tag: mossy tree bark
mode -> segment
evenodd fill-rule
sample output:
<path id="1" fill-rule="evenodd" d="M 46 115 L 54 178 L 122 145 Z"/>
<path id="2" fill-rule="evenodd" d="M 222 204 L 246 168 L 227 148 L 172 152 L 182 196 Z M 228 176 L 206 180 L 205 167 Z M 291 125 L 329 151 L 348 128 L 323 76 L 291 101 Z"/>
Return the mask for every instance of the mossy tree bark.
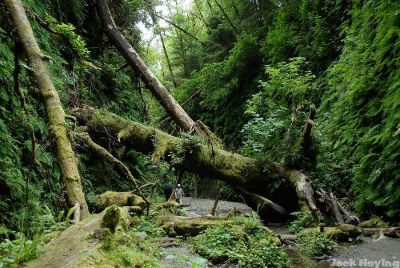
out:
<path id="1" fill-rule="evenodd" d="M 25 53 L 34 71 L 34 75 L 45 105 L 50 126 L 55 136 L 57 148 L 57 155 L 61 173 L 64 179 L 69 200 L 71 206 L 73 206 L 78 202 L 81 208 L 81 219 L 88 216 L 89 212 L 82 188 L 80 176 L 78 170 L 77 163 L 65 125 L 65 114 L 57 92 L 53 84 L 43 60 L 44 56 L 41 52 L 33 33 L 31 26 L 25 12 L 22 2 L 19 0 L 5 0 L 5 2 L 14 24 Z"/>
<path id="2" fill-rule="evenodd" d="M 87 126 L 93 137 L 104 134 L 114 136 L 123 144 L 144 153 L 151 153 L 153 161 L 163 160 L 172 162 L 179 169 L 195 173 L 224 181 L 233 186 L 244 190 L 251 196 L 255 203 L 253 207 L 257 209 L 260 199 L 263 206 L 270 211 L 266 214 L 269 218 L 282 219 L 287 211 L 294 211 L 300 207 L 304 207 L 309 203 L 306 196 L 300 190 L 297 184 L 305 184 L 299 179 L 307 177 L 296 170 L 289 169 L 280 164 L 264 162 L 190 140 L 175 137 L 156 129 L 145 126 L 139 123 L 127 120 L 111 113 L 90 108 L 75 109 L 75 116 Z"/>
<path id="3" fill-rule="evenodd" d="M 154 74 L 147 66 L 132 46 L 119 30 L 114 21 L 106 0 L 97 0 L 97 7 L 98 13 L 102 21 L 105 32 L 110 40 L 132 68 L 140 73 L 142 80 L 165 110 L 171 117 L 184 131 L 193 132 L 202 136 L 207 136 L 204 132 L 190 117 L 157 78 Z"/>

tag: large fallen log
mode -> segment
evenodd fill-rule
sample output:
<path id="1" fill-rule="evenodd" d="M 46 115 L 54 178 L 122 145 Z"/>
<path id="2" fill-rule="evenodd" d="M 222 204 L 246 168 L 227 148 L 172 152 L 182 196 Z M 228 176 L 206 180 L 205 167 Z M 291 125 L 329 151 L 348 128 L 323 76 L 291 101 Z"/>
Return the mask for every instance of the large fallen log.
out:
<path id="1" fill-rule="evenodd" d="M 281 219 L 284 211 L 292 211 L 311 203 L 306 194 L 302 192 L 303 187 L 298 186 L 306 176 L 297 170 L 288 169 L 282 164 L 264 162 L 193 141 L 188 138 L 178 138 L 153 128 L 145 126 L 139 123 L 127 120 L 111 113 L 86 107 L 75 109 L 74 113 L 80 122 L 85 124 L 93 137 L 101 135 L 110 135 L 126 146 L 133 148 L 143 153 L 152 153 L 155 161 L 162 159 L 168 161 L 174 159 L 174 163 L 177 168 L 221 180 L 235 187 L 240 187 L 249 193 L 269 198 L 262 201 L 270 209 L 279 208 L 274 212 L 269 213 L 269 220 L 273 219 L 275 213 Z M 275 203 L 280 204 L 279 206 L 272 205 Z"/>
<path id="2" fill-rule="evenodd" d="M 173 236 L 196 236 L 208 228 L 230 222 L 230 219 L 225 217 L 216 217 L 212 216 L 208 217 L 198 217 L 194 218 L 181 216 L 173 216 L 166 216 L 158 218 L 158 224 L 168 235 Z"/>

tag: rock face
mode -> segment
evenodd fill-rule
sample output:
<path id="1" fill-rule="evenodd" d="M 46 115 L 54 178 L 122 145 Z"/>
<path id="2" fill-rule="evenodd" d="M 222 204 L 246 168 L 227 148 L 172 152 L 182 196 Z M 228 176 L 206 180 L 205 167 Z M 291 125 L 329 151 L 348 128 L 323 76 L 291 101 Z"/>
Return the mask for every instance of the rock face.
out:
<path id="1" fill-rule="evenodd" d="M 146 207 L 146 203 L 143 199 L 142 197 L 136 195 L 131 192 L 116 192 L 108 191 L 99 195 L 96 195 L 95 206 L 99 211 L 103 210 L 108 207 L 114 205 L 116 205 L 120 207 L 127 206 L 134 206 L 139 207 L 143 209 Z"/>

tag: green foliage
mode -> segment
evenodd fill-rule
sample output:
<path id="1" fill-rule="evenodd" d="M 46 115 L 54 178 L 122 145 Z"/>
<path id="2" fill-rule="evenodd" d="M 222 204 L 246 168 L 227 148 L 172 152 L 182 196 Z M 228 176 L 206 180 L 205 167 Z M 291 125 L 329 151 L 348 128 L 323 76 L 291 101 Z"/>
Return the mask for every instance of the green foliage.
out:
<path id="1" fill-rule="evenodd" d="M 399 123 L 399 101 L 400 97 L 398 79 L 400 73 L 398 68 L 400 51 L 399 35 L 400 31 L 399 20 L 399 3 L 366 1 L 357 3 L 351 11 L 352 24 L 346 31 L 345 47 L 338 62 L 328 70 L 328 83 L 330 90 L 325 96 L 321 112 L 322 133 L 327 138 L 326 151 L 335 152 L 328 156 L 332 161 L 340 164 L 339 168 L 346 171 L 345 175 L 351 179 L 351 191 L 356 201 L 355 206 L 358 212 L 367 216 L 373 214 L 386 216 L 394 220 L 399 218 L 400 210 L 398 205 L 400 201 L 400 166 L 398 161 L 400 154 L 399 148 L 400 142 L 396 133 Z"/>
<path id="2" fill-rule="evenodd" d="M 297 211 L 290 214 L 295 217 L 297 218 L 291 222 L 290 223 L 288 229 L 289 232 L 295 234 L 300 232 L 303 228 L 316 226 L 315 225 L 315 220 L 313 216 L 311 211 Z"/>
<path id="3" fill-rule="evenodd" d="M 255 94 L 247 101 L 245 114 L 250 116 L 250 120 L 246 123 L 241 131 L 244 137 L 243 145 L 241 149 L 242 153 L 247 155 L 279 161 L 285 156 L 287 163 L 291 162 L 289 158 L 295 158 L 293 155 L 299 154 L 298 143 L 302 137 L 302 127 L 307 117 L 307 108 L 311 103 L 316 90 L 314 80 L 315 76 L 309 71 L 305 70 L 305 58 L 295 58 L 286 63 L 279 63 L 276 67 L 266 66 L 266 73 L 268 80 L 261 82 L 261 91 Z"/>
<path id="4" fill-rule="evenodd" d="M 34 237 L 32 240 L 26 238 L 23 234 L 19 234 L 19 237 L 14 240 L 10 240 L 6 239 L 0 243 L 0 267 L 14 267 L 19 265 L 30 260 L 34 259 L 39 256 L 41 252 L 43 243 L 39 236 Z"/>
<path id="5" fill-rule="evenodd" d="M 334 250 L 338 248 L 338 244 L 328 237 L 326 234 L 317 232 L 308 232 L 299 234 L 296 240 L 299 243 L 300 247 L 304 253 L 311 257 L 314 256 L 330 255 Z"/>
<path id="6" fill-rule="evenodd" d="M 298 56 L 306 58 L 310 63 L 313 71 L 320 73 L 324 71 L 334 59 L 338 56 L 343 43 L 340 38 L 343 23 L 348 20 L 347 11 L 350 5 L 349 1 L 325 0 L 303 0 L 301 1 L 292 1 L 282 2 L 277 11 L 276 18 L 265 39 L 263 50 L 264 53 L 272 63 L 277 63 L 282 61 L 286 61 L 290 58 Z"/>
<path id="7" fill-rule="evenodd" d="M 46 13 L 46 18 L 45 16 L 46 21 L 54 31 L 66 38 L 69 43 L 72 47 L 72 48 L 78 56 L 82 59 L 88 59 L 89 57 L 90 52 L 89 51 L 86 47 L 86 43 L 81 36 L 76 33 L 76 29 L 75 26 L 69 23 L 59 23 L 55 18 L 50 15 Z"/>
<path id="8" fill-rule="evenodd" d="M 133 227 L 132 230 L 139 232 L 144 232 L 148 235 L 157 237 L 165 235 L 165 231 L 156 224 L 155 221 L 157 215 L 155 214 L 150 214 L 150 216 L 134 217 L 132 221 L 136 223 Z"/>
<path id="9" fill-rule="evenodd" d="M 27 103 L 29 115 L 23 110 L 19 95 L 14 89 L 13 73 L 14 69 L 14 57 L 12 39 L 7 36 L 6 31 L 0 28 L 0 87 L 3 89 L 0 94 L 0 189 L 0 223 L 5 224 L 12 229 L 27 232 L 29 237 L 34 232 L 30 231 L 31 223 L 36 216 L 46 214 L 41 203 L 49 203 L 50 207 L 53 203 L 61 203 L 59 179 L 59 173 L 56 161 L 48 148 L 52 141 L 43 115 L 44 109 L 32 95 L 36 94 L 34 89 L 28 81 L 28 71 L 23 67 L 19 76 L 19 81 Z M 33 148 L 30 130 L 31 124 L 36 136 L 36 146 Z M 36 151 L 36 162 L 32 158 L 32 149 Z M 21 60 L 20 65 L 26 66 L 25 62 Z"/>
<path id="10" fill-rule="evenodd" d="M 208 229 L 202 234 L 193 239 L 193 247 L 200 255 L 209 259 L 214 263 L 219 263 L 227 260 L 233 263 L 237 263 L 239 267 L 287 267 L 288 263 L 288 258 L 285 252 L 281 246 L 277 244 L 269 233 L 261 227 L 260 222 L 255 219 L 242 219 L 238 218 L 232 225 L 228 224 L 214 227 Z"/>
<path id="11" fill-rule="evenodd" d="M 233 144 L 237 145 L 240 137 L 239 130 L 243 123 L 244 119 L 243 113 L 245 100 L 249 94 L 253 93 L 257 87 L 257 83 L 254 79 L 260 66 L 260 61 L 257 37 L 247 34 L 243 34 L 237 41 L 229 53 L 226 59 L 216 63 L 209 63 L 204 65 L 202 69 L 194 73 L 191 78 L 180 85 L 181 86 L 172 92 L 179 102 L 186 102 L 186 110 L 191 114 L 195 115 L 194 119 L 200 119 L 229 144 Z M 222 109 L 225 113 L 220 113 Z"/>

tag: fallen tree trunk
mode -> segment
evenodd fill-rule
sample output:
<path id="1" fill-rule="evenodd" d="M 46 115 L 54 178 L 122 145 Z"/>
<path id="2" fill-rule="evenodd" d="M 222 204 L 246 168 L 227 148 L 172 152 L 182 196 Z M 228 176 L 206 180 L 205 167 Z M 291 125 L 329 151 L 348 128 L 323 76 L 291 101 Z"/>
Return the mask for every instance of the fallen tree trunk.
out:
<path id="1" fill-rule="evenodd" d="M 195 217 L 195 218 L 179 216 L 165 216 L 158 219 L 158 224 L 168 235 L 173 236 L 181 235 L 182 236 L 196 236 L 208 228 L 230 222 L 230 219 L 226 217 L 212 217 L 214 216 L 208 217 L 209 216 L 201 217 Z"/>
<path id="2" fill-rule="evenodd" d="M 386 228 L 362 228 L 362 234 L 365 236 L 371 236 L 378 233 L 381 233 L 385 236 L 393 238 L 400 238 L 400 227 L 388 227 Z"/>
<path id="3" fill-rule="evenodd" d="M 122 34 L 117 27 L 114 21 L 106 0 L 97 0 L 97 10 L 103 24 L 104 29 L 107 35 L 110 40 L 132 68 L 140 73 L 142 79 L 146 86 L 153 94 L 165 110 L 178 125 L 184 130 L 189 132 L 193 132 L 201 136 L 206 136 L 210 133 L 207 133 L 197 125 L 161 83 L 150 69 L 146 65 L 139 55 L 124 36 Z"/>
<path id="4" fill-rule="evenodd" d="M 62 176 L 65 182 L 68 197 L 70 205 L 74 207 L 77 202 L 80 206 L 80 220 L 90 215 L 82 188 L 80 175 L 78 171 L 77 162 L 70 142 L 65 124 L 65 114 L 58 94 L 51 79 L 43 59 L 47 57 L 41 51 L 35 38 L 30 24 L 25 12 L 22 2 L 19 0 L 6 0 L 5 2 L 14 24 L 20 41 L 25 53 L 34 72 L 34 76 L 39 90 L 43 99 L 51 129 L 56 141 L 58 162 Z"/>
<path id="5" fill-rule="evenodd" d="M 305 194 L 300 191 L 296 186 L 301 173 L 296 170 L 291 170 L 280 164 L 263 162 L 255 159 L 243 156 L 186 139 L 175 137 L 156 129 L 145 126 L 139 123 L 127 120 L 111 113 L 90 108 L 81 108 L 74 111 L 76 117 L 88 127 L 89 132 L 93 133 L 92 136 L 104 134 L 110 135 L 116 138 L 123 144 L 144 153 L 152 153 L 154 160 L 162 159 L 168 161 L 174 160 L 175 166 L 179 169 L 222 180 L 235 187 L 240 187 L 251 194 L 255 194 L 262 197 L 270 197 L 261 202 L 269 208 L 274 208 L 281 219 L 285 211 L 293 211 L 310 203 Z M 272 212 L 268 221 L 275 217 Z M 176 158 L 181 160 L 177 164 Z M 271 202 L 264 202 L 270 198 Z M 275 202 L 281 206 L 274 206 Z M 252 207 L 257 209 L 257 205 Z"/>
<path id="6" fill-rule="evenodd" d="M 290 234 L 278 235 L 278 236 L 284 244 L 286 240 L 290 241 L 294 241 L 298 239 L 301 235 L 309 233 L 314 233 L 323 232 L 329 237 L 335 240 L 343 242 L 348 242 L 349 238 L 354 240 L 356 238 L 361 234 L 368 237 L 372 236 L 376 234 L 381 234 L 388 237 L 395 238 L 400 238 L 400 227 L 375 228 L 361 228 L 354 225 L 344 224 L 334 227 L 324 227 L 323 230 L 318 230 L 318 228 L 308 228 L 303 230 L 298 234 Z"/>

